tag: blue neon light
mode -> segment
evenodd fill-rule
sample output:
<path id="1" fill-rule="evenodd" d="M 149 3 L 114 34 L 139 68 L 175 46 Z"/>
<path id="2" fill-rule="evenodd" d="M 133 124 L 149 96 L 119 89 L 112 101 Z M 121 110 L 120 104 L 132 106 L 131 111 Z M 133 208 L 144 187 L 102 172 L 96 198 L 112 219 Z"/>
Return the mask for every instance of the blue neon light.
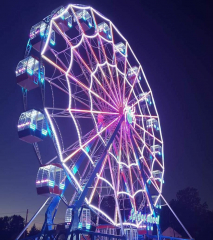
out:
<path id="1" fill-rule="evenodd" d="M 72 26 L 72 25 L 69 21 L 68 23 L 68 27 L 71 28 Z"/>
<path id="2" fill-rule="evenodd" d="M 55 182 L 50 180 L 49 181 L 48 185 L 52 187 L 56 186 L 55 185 Z"/>
<path id="3" fill-rule="evenodd" d="M 54 46 L 55 44 L 55 40 L 54 42 L 51 38 L 50 40 L 50 44 Z"/>
<path id="4" fill-rule="evenodd" d="M 48 130 L 42 129 L 42 134 L 46 136 L 48 132 L 46 131 Z"/>
<path id="5" fill-rule="evenodd" d="M 65 188 L 65 184 L 61 184 L 60 183 L 59 188 L 63 190 Z"/>
<path id="6" fill-rule="evenodd" d="M 28 69 L 27 67 L 27 72 L 28 74 L 33 75 L 33 70 L 32 69 Z"/>
<path id="7" fill-rule="evenodd" d="M 36 125 L 31 123 L 30 125 L 30 129 L 35 130 L 36 130 Z"/>

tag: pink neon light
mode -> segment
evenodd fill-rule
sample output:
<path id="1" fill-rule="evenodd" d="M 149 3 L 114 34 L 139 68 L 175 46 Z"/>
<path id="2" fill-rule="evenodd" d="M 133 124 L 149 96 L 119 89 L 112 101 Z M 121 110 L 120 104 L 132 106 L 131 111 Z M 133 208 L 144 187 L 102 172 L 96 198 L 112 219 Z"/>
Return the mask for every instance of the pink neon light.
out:
<path id="1" fill-rule="evenodd" d="M 21 124 L 16 127 L 20 128 L 26 126 L 30 124 L 30 122 L 26 122 L 26 123 Z"/>
<path id="2" fill-rule="evenodd" d="M 69 108 L 66 110 L 73 112 L 87 113 L 91 113 L 104 114 L 115 115 L 119 115 L 119 113 L 115 112 L 107 112 L 101 111 L 87 110 L 73 109 L 69 109 Z"/>

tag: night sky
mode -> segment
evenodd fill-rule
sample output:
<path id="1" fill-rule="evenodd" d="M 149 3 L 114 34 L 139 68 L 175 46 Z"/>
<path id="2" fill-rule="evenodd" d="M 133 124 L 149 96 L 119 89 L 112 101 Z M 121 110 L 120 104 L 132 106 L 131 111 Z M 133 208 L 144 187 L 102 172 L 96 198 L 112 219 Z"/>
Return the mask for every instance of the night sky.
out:
<path id="1" fill-rule="evenodd" d="M 213 96 L 212 92 L 213 86 L 213 4 L 206 0 L 122 0 L 107 0 L 75 1 L 33 0 L 24 0 L 20 1 L 5 1 L 1 7 L 0 44 L 1 48 L 0 83 L 0 160 L 1 164 L 0 173 L 0 216 L 16 214 L 25 215 L 26 209 L 29 209 L 29 218 L 36 211 L 46 198 L 36 195 L 35 182 L 36 176 L 39 165 L 32 146 L 19 140 L 16 127 L 19 116 L 23 110 L 21 87 L 16 85 L 15 72 L 16 65 L 23 57 L 31 26 L 40 21 L 58 6 L 70 3 L 79 3 L 92 6 L 111 20 L 129 42 L 142 65 L 154 95 L 156 104 L 160 118 L 162 131 L 165 147 L 165 181 L 163 193 L 167 200 L 174 198 L 177 191 L 190 186 L 198 189 L 202 200 L 207 202 L 211 210 L 213 210 L 213 163 L 212 159 L 213 153 L 213 116 L 212 112 Z M 38 224 L 42 222 L 42 216 L 35 220 Z M 62 213 L 58 221 L 64 222 L 64 217 Z"/>

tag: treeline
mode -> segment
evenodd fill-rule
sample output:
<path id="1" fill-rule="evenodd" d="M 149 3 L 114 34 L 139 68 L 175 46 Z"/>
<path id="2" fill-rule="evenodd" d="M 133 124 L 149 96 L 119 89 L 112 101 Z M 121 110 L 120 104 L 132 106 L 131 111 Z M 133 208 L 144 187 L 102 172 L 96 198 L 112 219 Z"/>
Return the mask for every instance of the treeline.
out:
<path id="1" fill-rule="evenodd" d="M 169 204 L 172 208 L 185 227 L 191 235 L 195 240 L 213 240 L 213 211 L 209 210 L 206 202 L 202 203 L 197 189 L 188 187 L 188 188 L 178 191 L 176 195 L 176 198 L 171 200 Z M 167 227 L 171 227 L 175 230 L 182 235 L 182 237 L 188 238 L 186 233 L 177 220 L 168 207 L 164 206 L 162 208 L 160 217 L 161 229 L 164 231 Z"/>
<path id="2" fill-rule="evenodd" d="M 14 240 L 20 233 L 23 229 L 25 225 L 25 221 L 24 218 L 18 215 L 12 215 L 14 216 L 10 216 L 0 217 L 0 240 Z M 26 237 L 35 235 L 40 232 L 39 231 L 34 224 L 32 228 L 28 231 L 25 234 Z"/>

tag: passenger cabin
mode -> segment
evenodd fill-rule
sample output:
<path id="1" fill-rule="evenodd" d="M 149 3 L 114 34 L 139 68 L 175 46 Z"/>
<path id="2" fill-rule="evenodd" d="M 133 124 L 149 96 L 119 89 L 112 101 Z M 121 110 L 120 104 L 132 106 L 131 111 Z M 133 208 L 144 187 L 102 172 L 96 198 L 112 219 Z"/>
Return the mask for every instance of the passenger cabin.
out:
<path id="1" fill-rule="evenodd" d="M 153 170 L 153 177 L 155 180 L 158 186 L 159 187 L 160 187 L 162 180 L 163 182 L 162 175 L 163 177 L 163 172 L 159 170 L 155 170 L 154 172 Z"/>
<path id="2" fill-rule="evenodd" d="M 108 24 L 104 22 L 103 22 L 99 24 L 98 24 L 97 28 L 99 33 L 100 33 L 100 35 L 108 39 L 111 39 L 112 38 L 110 28 Z"/>
<path id="3" fill-rule="evenodd" d="M 124 232 L 126 237 L 126 239 L 138 240 L 138 229 L 136 228 L 131 227 L 133 228 L 124 228 Z"/>
<path id="4" fill-rule="evenodd" d="M 24 112 L 20 115 L 17 128 L 18 128 L 18 133 L 19 139 L 28 143 L 33 143 L 41 141 L 46 137 L 48 133 L 47 131 L 47 127 L 44 115 L 40 112 L 36 110 L 33 109 L 25 112 Z"/>
<path id="5" fill-rule="evenodd" d="M 84 207 L 81 209 L 79 209 L 79 214 L 81 213 L 79 224 L 78 228 L 81 229 L 85 229 L 89 230 L 91 227 L 91 213 L 90 209 Z M 66 211 L 65 218 L 66 228 L 69 228 L 69 226 L 72 220 L 72 208 L 68 208 Z"/>
<path id="6" fill-rule="evenodd" d="M 153 145 L 155 146 L 151 146 L 150 151 L 151 149 L 152 155 L 162 155 L 162 147 L 159 145 Z"/>
<path id="7" fill-rule="evenodd" d="M 140 100 L 140 104 L 145 104 L 147 102 L 150 106 L 152 103 L 152 102 L 150 94 L 146 93 L 148 92 L 144 92 L 140 94 L 139 93 L 138 99 Z"/>
<path id="8" fill-rule="evenodd" d="M 152 200 L 154 205 L 155 205 L 156 208 L 161 208 L 161 198 L 157 195 L 151 195 Z"/>
<path id="9" fill-rule="evenodd" d="M 65 32 L 69 30 L 72 26 L 72 17 L 70 13 L 68 13 L 70 12 L 64 9 L 66 8 L 62 7 L 58 10 L 56 10 L 52 11 L 52 13 L 54 17 L 54 18 L 58 16 L 59 17 L 54 20 L 57 25 L 58 25 L 62 32 Z M 53 23 L 53 27 L 55 31 L 59 33 L 58 29 L 57 28 Z"/>
<path id="10" fill-rule="evenodd" d="M 65 224 L 66 222 L 65 228 L 69 228 L 69 226 L 72 220 L 72 210 L 74 209 L 71 208 L 67 208 L 65 216 Z"/>
<path id="11" fill-rule="evenodd" d="M 107 224 L 102 224 L 104 225 L 98 225 L 96 228 L 96 232 L 104 234 L 115 235 L 117 235 L 117 230 L 115 226 Z M 109 237 L 101 236 L 100 235 L 100 240 L 107 240 L 108 238 Z M 115 240 L 113 237 L 112 240 Z"/>
<path id="12" fill-rule="evenodd" d="M 135 66 L 133 67 L 128 69 L 127 74 L 127 78 L 130 82 L 132 85 L 135 81 L 135 83 L 139 83 L 141 80 L 141 72 L 137 66 Z"/>
<path id="13" fill-rule="evenodd" d="M 50 29 L 49 25 L 48 25 L 43 21 L 40 22 L 33 26 L 32 27 L 30 31 L 30 37 L 31 43 L 33 48 L 39 52 L 42 50 L 46 42 Z M 51 46 L 49 45 L 54 46 L 55 44 L 55 31 L 53 30 L 51 30 L 51 32 L 50 36 L 49 41 L 50 45 L 49 44 L 48 45 L 48 49 Z M 42 42 L 42 47 L 41 45 Z"/>
<path id="14" fill-rule="evenodd" d="M 91 227 L 91 213 L 90 209 L 86 208 L 83 207 L 80 218 L 79 227 L 80 228 L 89 230 Z"/>
<path id="15" fill-rule="evenodd" d="M 125 57 L 126 51 L 126 45 L 125 47 L 124 43 L 120 42 L 120 43 L 114 45 L 114 49 L 116 57 L 117 60 L 121 60 Z"/>
<path id="16" fill-rule="evenodd" d="M 146 128 L 149 130 L 153 129 L 153 128 L 158 131 L 159 129 L 159 125 L 157 119 L 153 118 L 151 118 L 147 120 L 146 123 Z"/>
<path id="17" fill-rule="evenodd" d="M 39 61 L 34 58 L 31 56 L 28 57 L 19 62 L 16 68 L 16 76 L 17 84 L 23 88 L 28 90 L 29 91 L 39 86 Z M 41 80 L 43 80 L 44 72 L 44 66 L 41 66 L 41 67 L 40 71 L 42 72 L 41 77 L 42 77 Z"/>
<path id="18" fill-rule="evenodd" d="M 75 14 L 82 27 L 84 31 L 86 31 L 92 27 L 92 18 L 88 11 L 86 10 L 80 10 L 75 13 Z M 74 18 L 74 22 L 77 22 L 76 18 Z M 77 24 L 77 28 L 79 31 L 79 28 Z"/>
<path id="19" fill-rule="evenodd" d="M 36 182 L 36 187 L 38 196 L 39 195 L 51 196 L 56 195 L 61 195 L 65 187 L 65 182 L 66 176 L 64 171 L 61 165 L 59 164 L 48 164 L 50 165 L 45 165 L 39 168 L 37 175 Z"/>

